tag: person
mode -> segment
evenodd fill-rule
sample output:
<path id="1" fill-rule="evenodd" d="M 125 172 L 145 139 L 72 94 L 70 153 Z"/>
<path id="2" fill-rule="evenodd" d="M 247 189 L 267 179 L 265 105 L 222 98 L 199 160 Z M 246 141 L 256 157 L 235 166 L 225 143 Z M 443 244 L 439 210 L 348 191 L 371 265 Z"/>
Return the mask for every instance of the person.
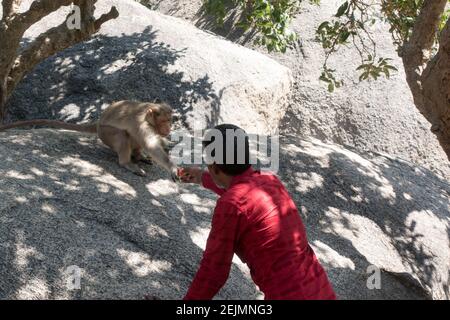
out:
<path id="1" fill-rule="evenodd" d="M 200 184 L 216 193 L 220 196 L 217 202 L 212 218 L 211 228 L 199 269 L 186 295 L 183 300 L 208 300 L 213 298 L 225 283 L 228 278 L 234 253 L 249 266 L 252 279 L 264 294 L 266 300 L 337 299 L 326 273 L 308 242 L 305 229 L 295 204 L 279 179 L 275 175 L 255 170 L 250 166 L 248 136 L 245 140 L 245 163 L 237 163 L 239 149 L 235 139 L 233 148 L 234 162 L 217 161 L 207 166 L 207 172 L 197 167 L 184 167 L 181 182 Z M 227 151 L 230 151 L 226 137 L 227 133 L 243 130 L 233 125 L 225 124 L 214 127 L 223 137 L 223 160 L 225 160 Z M 205 148 L 214 141 L 203 141 Z"/>

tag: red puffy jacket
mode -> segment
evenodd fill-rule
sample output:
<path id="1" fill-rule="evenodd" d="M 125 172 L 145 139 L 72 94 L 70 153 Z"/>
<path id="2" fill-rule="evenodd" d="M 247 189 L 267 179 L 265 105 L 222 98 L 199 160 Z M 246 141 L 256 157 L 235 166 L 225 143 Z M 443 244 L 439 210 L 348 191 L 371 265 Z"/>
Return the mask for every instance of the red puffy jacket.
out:
<path id="1" fill-rule="evenodd" d="M 244 173 L 233 178 L 231 185 L 227 190 L 221 189 L 215 185 L 209 173 L 205 172 L 202 178 L 203 186 L 221 195 L 217 203 L 212 220 L 212 225 L 201 265 L 185 298 L 186 300 L 195 299 L 211 299 L 225 283 L 229 275 L 234 252 L 249 266 L 253 280 L 268 300 L 279 299 L 336 299 L 335 294 L 325 272 L 308 243 L 305 229 L 297 209 L 289 194 L 277 177 L 271 174 L 261 173 L 250 168 Z"/>

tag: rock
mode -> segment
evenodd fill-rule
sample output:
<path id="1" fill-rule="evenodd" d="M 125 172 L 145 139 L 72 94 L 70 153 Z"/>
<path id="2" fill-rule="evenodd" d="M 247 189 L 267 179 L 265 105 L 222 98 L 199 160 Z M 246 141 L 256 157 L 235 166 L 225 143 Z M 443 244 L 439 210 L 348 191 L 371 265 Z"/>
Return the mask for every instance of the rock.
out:
<path id="1" fill-rule="evenodd" d="M 132 0 L 99 0 L 96 5 L 96 14 L 101 15 L 114 5 L 118 8 L 121 17 L 105 24 L 99 33 L 90 40 L 62 52 L 40 64 L 19 86 L 9 102 L 10 120 L 38 118 L 43 117 L 82 122 L 98 118 L 99 112 L 113 101 L 127 99 L 150 101 L 157 99 L 169 102 L 177 111 L 181 119 L 180 126 L 200 129 L 221 122 L 234 122 L 250 131 L 259 132 L 274 131 L 285 112 L 286 106 L 284 100 L 291 89 L 291 75 L 289 69 L 263 55 L 195 28 L 188 22 L 152 11 Z M 64 20 L 69 9 L 65 8 L 47 17 L 31 28 L 25 35 L 27 43 L 44 31 Z M 29 0 L 24 2 L 23 10 L 30 4 Z"/>
<path id="2" fill-rule="evenodd" d="M 376 153 L 363 153 L 313 139 L 307 141 L 288 135 L 281 139 L 282 147 L 279 173 L 297 204 L 302 208 L 302 216 L 307 226 L 309 239 L 325 266 L 340 298 L 363 299 L 406 299 L 419 298 L 450 299 L 450 186 L 447 181 L 427 170 L 400 159 Z M 374 272 L 372 265 L 381 270 L 381 289 L 368 290 L 367 286 Z"/>
<path id="3" fill-rule="evenodd" d="M 322 21 L 329 20 L 342 2 L 334 0 L 325 2 L 319 7 L 305 3 L 305 9 L 295 20 L 293 28 L 302 35 L 301 49 L 295 55 L 301 55 L 301 59 L 290 57 L 281 58 L 286 66 L 293 68 L 296 82 L 293 91 L 293 101 L 280 126 L 285 133 L 293 133 L 303 136 L 312 136 L 325 141 L 352 146 L 362 151 L 367 150 L 381 152 L 419 164 L 450 180 L 450 162 L 439 144 L 435 135 L 431 133 L 429 124 L 414 105 L 411 92 L 407 84 L 403 66 L 394 48 L 388 26 L 379 22 L 371 28 L 377 47 L 378 57 L 393 58 L 392 64 L 400 70 L 389 79 L 383 78 L 378 81 L 358 82 L 359 73 L 355 69 L 362 63 L 356 50 L 344 48 L 330 60 L 330 66 L 336 69 L 338 78 L 344 79 L 345 86 L 329 95 L 325 85 L 318 80 L 324 59 L 324 54 L 320 44 L 315 39 L 315 31 Z"/>
<path id="4" fill-rule="evenodd" d="M 38 298 L 83 299 L 142 299 L 146 293 L 168 299 L 182 299 L 196 271 L 201 258 L 209 228 L 216 196 L 198 187 L 172 183 L 167 175 L 155 166 L 149 168 L 149 178 L 136 177 L 118 166 L 116 156 L 92 136 L 66 131 L 41 129 L 0 133 L 0 264 L 0 299 Z M 450 184 L 429 171 L 404 161 L 377 154 L 359 154 L 336 145 L 286 135 L 281 137 L 280 176 L 299 207 L 307 228 L 310 242 L 327 271 L 340 299 L 449 299 L 450 241 Z M 261 297 L 249 278 L 248 269 L 236 258 L 229 280 L 218 296 L 219 299 L 253 299 Z M 381 289 L 368 290 L 367 284 L 374 271 L 367 268 L 372 265 L 380 269 Z M 81 290 L 69 290 L 67 283 L 72 283 L 76 268 L 80 268 Z"/>
<path id="5" fill-rule="evenodd" d="M 211 193 L 191 186 L 177 185 L 171 181 L 168 175 L 155 166 L 147 167 L 150 178 L 143 178 L 130 174 L 118 166 L 116 155 L 91 136 L 67 131 L 40 130 L 14 131 L 0 134 L 0 299 L 143 299 L 147 293 L 165 299 L 182 299 L 194 276 L 201 258 L 209 228 L 214 199 Z M 253 283 L 249 281 L 242 264 L 238 263 L 233 266 L 230 283 L 222 291 L 218 298 L 257 298 L 257 292 Z M 81 272 L 81 290 L 70 290 L 71 276 L 77 273 L 77 267 Z"/>
<path id="6" fill-rule="evenodd" d="M 331 14 L 337 1 L 328 2 L 320 9 L 309 6 L 294 24 L 294 28 L 305 25 L 303 47 L 286 55 L 270 55 L 294 71 L 296 85 L 287 114 L 283 101 L 290 87 L 290 71 L 269 58 L 199 30 L 186 22 L 150 11 L 130 0 L 99 0 L 97 14 L 107 11 L 112 3 L 118 6 L 122 17 L 105 25 L 99 35 L 42 63 L 23 81 L 10 101 L 11 119 L 44 117 L 83 122 L 96 118 L 103 107 L 117 99 L 168 100 L 182 117 L 177 127 L 180 131 L 227 121 L 243 126 L 250 132 L 271 132 L 279 126 L 282 132 L 279 175 L 301 210 L 311 244 L 325 267 L 340 299 L 450 299 L 450 185 L 445 179 L 411 162 L 422 164 L 445 176 L 448 165 L 427 124 L 414 107 L 401 72 L 388 81 L 355 84 L 345 72 L 355 59 L 354 53 L 345 50 L 340 72 L 348 80 L 346 90 L 329 95 L 318 81 L 321 50 L 313 40 L 314 25 Z M 216 197 L 198 187 L 172 183 L 167 175 L 155 166 L 149 168 L 149 177 L 140 179 L 119 167 L 115 154 L 100 144 L 95 137 L 67 131 L 39 130 L 0 132 L 0 299 L 141 299 L 148 294 L 167 299 L 182 299 L 196 271 L 204 249 Z M 250 279 L 248 269 L 236 257 L 228 282 L 216 298 L 223 299 L 256 299 L 262 297 Z M 62 10 L 43 20 L 26 34 L 27 41 L 62 20 L 65 15 Z M 384 27 L 380 27 L 377 40 L 384 41 L 380 53 L 392 53 Z M 192 7 L 183 4 L 175 14 L 192 16 Z M 78 271 L 80 275 L 80 290 L 73 288 Z M 298 137 L 310 135 L 332 143 Z M 377 284 L 380 273 L 380 289 L 368 289 Z"/>
<path id="7" fill-rule="evenodd" d="M 284 54 L 268 53 L 265 49 L 253 45 L 251 33 L 244 34 L 225 28 L 219 29 L 200 13 L 201 0 L 153 0 L 156 9 L 164 13 L 189 18 L 196 26 L 214 31 L 235 41 L 269 56 L 293 70 L 294 86 L 287 111 L 280 124 L 280 132 L 294 134 L 304 137 L 314 137 L 326 141 L 354 147 L 361 151 L 375 151 L 389 154 L 426 167 L 450 181 L 450 164 L 447 157 L 441 148 L 435 136 L 430 131 L 431 126 L 419 112 L 413 102 L 412 95 L 405 79 L 404 68 L 394 48 L 388 26 L 383 24 L 377 24 L 371 28 L 373 38 L 378 45 L 377 52 L 380 57 L 393 58 L 392 63 L 400 70 L 388 79 L 383 78 L 377 81 L 358 82 L 359 73 L 355 70 L 359 65 L 361 60 L 357 50 L 344 48 L 330 60 L 330 67 L 337 69 L 337 77 L 345 81 L 345 86 L 331 94 L 327 92 L 326 85 L 318 80 L 325 57 L 320 43 L 315 40 L 315 32 L 320 23 L 331 18 L 343 1 L 339 0 L 322 1 L 320 6 L 312 5 L 307 1 L 302 2 L 302 11 L 291 24 L 291 28 L 299 34 L 301 40 L 296 48 Z"/>

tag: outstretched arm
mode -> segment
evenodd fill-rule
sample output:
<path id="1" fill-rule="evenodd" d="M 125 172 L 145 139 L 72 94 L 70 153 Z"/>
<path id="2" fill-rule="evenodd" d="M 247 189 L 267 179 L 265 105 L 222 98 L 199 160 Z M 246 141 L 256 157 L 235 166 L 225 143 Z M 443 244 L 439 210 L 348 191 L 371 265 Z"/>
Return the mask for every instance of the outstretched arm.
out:
<path id="1" fill-rule="evenodd" d="M 149 130 L 149 134 L 142 134 L 136 137 L 139 144 L 142 148 L 145 154 L 149 155 L 157 164 L 166 170 L 170 173 L 173 180 L 175 181 L 178 179 L 177 172 L 177 168 L 175 164 L 171 160 L 169 155 L 164 148 L 162 140 L 158 135 L 152 134 Z"/>
<path id="2" fill-rule="evenodd" d="M 193 183 L 200 184 L 204 187 L 214 192 L 219 195 L 222 195 L 226 190 L 217 186 L 214 182 L 211 176 L 208 171 L 205 171 L 198 167 L 188 167 L 182 169 L 182 174 L 180 178 L 182 182 L 189 183 Z"/>
<path id="3" fill-rule="evenodd" d="M 214 213 L 211 230 L 207 242 L 206 247 L 200 267 L 184 299 L 185 300 L 203 300 L 212 299 L 222 287 L 228 278 L 231 267 L 236 241 L 238 237 L 239 212 L 233 204 L 219 200 Z"/>

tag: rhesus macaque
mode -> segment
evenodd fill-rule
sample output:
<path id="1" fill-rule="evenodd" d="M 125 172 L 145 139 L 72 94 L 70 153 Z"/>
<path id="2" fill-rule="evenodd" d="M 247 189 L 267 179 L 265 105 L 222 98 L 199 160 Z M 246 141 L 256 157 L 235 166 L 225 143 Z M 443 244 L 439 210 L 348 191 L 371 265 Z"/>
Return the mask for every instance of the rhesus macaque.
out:
<path id="1" fill-rule="evenodd" d="M 87 124 L 71 124 L 60 121 L 40 119 L 27 121 L 21 121 L 6 125 L 0 127 L 0 131 L 8 129 L 26 126 L 42 125 L 54 128 L 58 128 L 89 133 L 96 133 L 103 143 L 109 147 L 118 154 L 119 164 L 137 175 L 146 176 L 146 172 L 135 163 L 141 161 L 150 161 L 149 157 L 162 167 L 171 173 L 172 179 L 177 180 L 177 169 L 171 160 L 166 149 L 169 143 L 166 137 L 170 134 L 172 123 L 172 110 L 169 105 L 162 103 L 151 103 L 128 101 L 119 101 L 109 106 L 102 114 L 98 122 Z"/>

